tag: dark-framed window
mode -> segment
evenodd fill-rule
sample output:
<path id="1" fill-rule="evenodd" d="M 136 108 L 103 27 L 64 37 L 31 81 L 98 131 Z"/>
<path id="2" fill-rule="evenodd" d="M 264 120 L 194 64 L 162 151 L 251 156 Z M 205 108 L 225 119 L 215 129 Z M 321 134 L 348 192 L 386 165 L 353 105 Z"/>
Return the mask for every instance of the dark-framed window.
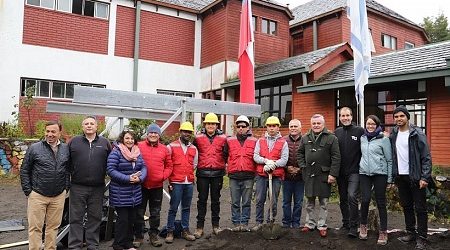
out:
<path id="1" fill-rule="evenodd" d="M 278 25 L 277 27 L 277 22 L 275 21 L 263 18 L 262 17 L 261 26 L 261 32 L 267 34 L 274 35 L 276 36 L 278 32 L 277 31 Z"/>
<path id="2" fill-rule="evenodd" d="M 382 46 L 386 48 L 393 49 L 391 50 L 396 50 L 397 48 L 397 38 L 390 35 L 384 34 L 382 34 L 381 37 Z"/>
<path id="3" fill-rule="evenodd" d="M 256 16 L 252 16 L 252 23 L 254 31 L 258 31 L 257 26 L 257 17 Z"/>
<path id="4" fill-rule="evenodd" d="M 281 125 L 287 125 L 292 118 L 292 84 L 290 84 L 288 80 L 282 80 L 282 81 L 256 86 L 255 91 L 255 103 L 261 105 L 261 111 L 262 113 L 261 118 L 255 119 L 252 121 L 253 127 L 263 127 L 266 119 L 270 116 L 277 116 L 280 120 Z"/>
<path id="5" fill-rule="evenodd" d="M 426 106 L 427 100 L 425 91 L 418 92 L 418 83 L 414 81 L 409 82 L 380 84 L 376 86 L 366 86 L 364 94 L 364 113 L 365 117 L 372 114 L 378 116 L 385 131 L 390 132 L 395 125 L 393 117 L 393 110 L 399 105 L 405 105 L 410 113 L 411 117 L 410 121 L 426 132 Z M 337 91 L 337 113 L 340 108 L 346 106 L 351 108 L 353 112 L 353 123 L 359 123 L 358 118 L 359 116 L 355 96 L 354 88 L 345 88 Z M 339 127 L 339 118 L 336 123 Z"/>
<path id="6" fill-rule="evenodd" d="M 109 4 L 104 2 L 89 0 L 26 0 L 26 4 L 59 11 L 64 12 L 94 17 L 104 19 L 108 19 L 109 15 Z"/>

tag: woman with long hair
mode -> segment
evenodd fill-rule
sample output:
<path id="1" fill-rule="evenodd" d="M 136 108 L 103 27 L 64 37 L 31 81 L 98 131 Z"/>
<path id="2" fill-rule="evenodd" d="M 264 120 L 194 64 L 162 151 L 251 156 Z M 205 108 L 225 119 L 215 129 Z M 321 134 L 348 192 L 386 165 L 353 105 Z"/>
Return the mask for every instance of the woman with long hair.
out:
<path id="1" fill-rule="evenodd" d="M 117 213 L 117 217 L 115 225 L 115 235 L 113 245 L 113 250 L 121 250 L 125 249 L 136 250 L 133 247 L 133 224 L 138 206 L 142 203 L 141 182 L 146 178 L 147 170 L 145 164 L 140 154 L 135 135 L 132 131 L 124 130 L 119 136 L 117 143 L 108 158 L 107 165 L 107 171 L 111 179 L 109 187 L 109 195 L 110 205 L 114 207 Z"/>

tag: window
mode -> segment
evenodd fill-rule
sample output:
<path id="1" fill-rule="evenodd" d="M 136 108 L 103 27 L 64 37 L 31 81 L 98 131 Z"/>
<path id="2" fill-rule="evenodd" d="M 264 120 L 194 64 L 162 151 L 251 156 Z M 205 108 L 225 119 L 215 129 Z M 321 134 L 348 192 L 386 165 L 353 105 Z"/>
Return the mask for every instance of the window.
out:
<path id="1" fill-rule="evenodd" d="M 26 0 L 26 3 L 29 5 L 37 6 L 58 11 L 88 16 L 105 19 L 108 19 L 109 13 L 109 5 L 106 3 L 89 0 Z"/>
<path id="2" fill-rule="evenodd" d="M 70 13 L 72 12 L 72 0 L 57 0 L 57 10 Z"/>
<path id="3" fill-rule="evenodd" d="M 261 28 L 261 32 L 264 33 L 272 35 L 277 35 L 277 23 L 274 21 L 262 18 Z"/>
<path id="4" fill-rule="evenodd" d="M 257 17 L 256 16 L 252 16 L 252 23 L 254 31 L 257 31 Z"/>
<path id="5" fill-rule="evenodd" d="M 22 89 L 21 95 L 26 97 L 26 91 L 30 88 L 34 88 L 34 92 L 33 96 L 36 97 L 54 98 L 73 99 L 74 91 L 74 86 L 79 85 L 83 86 L 92 87 L 105 88 L 105 85 L 93 84 L 86 84 L 72 83 L 59 81 L 55 81 L 32 79 L 22 79 L 21 84 L 21 91 Z"/>
<path id="6" fill-rule="evenodd" d="M 389 35 L 384 34 L 383 33 L 381 38 L 382 40 L 382 46 L 386 48 L 389 48 L 395 50 L 397 49 L 397 38 L 394 37 Z"/>
<path id="7" fill-rule="evenodd" d="M 261 106 L 262 116 L 258 119 L 254 119 L 252 123 L 254 127 L 260 127 L 264 126 L 265 120 L 270 116 L 277 116 L 280 120 L 281 125 L 287 125 L 292 117 L 292 85 L 285 82 L 281 83 L 273 83 L 269 85 L 257 86 L 255 90 L 255 103 L 260 104 Z"/>
<path id="8" fill-rule="evenodd" d="M 175 91 L 169 90 L 165 90 L 157 89 L 157 94 L 170 95 L 174 96 L 189 97 L 195 97 L 195 94 L 192 92 Z"/>
<path id="9" fill-rule="evenodd" d="M 405 42 L 404 48 L 407 49 L 411 49 L 415 47 L 415 44 L 410 42 Z"/>

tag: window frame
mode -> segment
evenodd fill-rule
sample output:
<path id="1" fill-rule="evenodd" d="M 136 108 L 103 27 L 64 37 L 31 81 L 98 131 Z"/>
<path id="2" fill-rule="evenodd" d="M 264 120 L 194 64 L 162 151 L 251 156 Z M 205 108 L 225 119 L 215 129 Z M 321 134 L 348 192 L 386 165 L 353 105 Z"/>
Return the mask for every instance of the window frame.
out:
<path id="1" fill-rule="evenodd" d="M 170 90 L 164 89 L 156 89 L 156 93 L 158 94 L 165 95 L 175 96 L 182 97 L 195 98 L 195 92 L 181 91 Z"/>
<path id="2" fill-rule="evenodd" d="M 278 36 L 278 25 L 277 21 L 266 18 L 261 18 L 261 33 L 273 36 Z M 267 22 L 267 26 L 266 29 L 263 28 L 264 22 Z M 274 28 L 273 33 L 271 30 L 271 24 L 274 24 Z"/>
<path id="3" fill-rule="evenodd" d="M 252 126 L 256 128 L 260 127 L 264 127 L 265 119 L 270 116 L 277 114 L 276 116 L 280 119 L 282 127 L 288 125 L 290 118 L 286 119 L 286 114 L 291 114 L 292 119 L 292 100 L 293 96 L 292 91 L 292 83 L 286 80 L 286 81 L 283 80 L 279 82 L 273 82 L 269 84 L 261 85 L 257 85 L 255 89 L 255 104 L 261 105 L 261 99 L 269 97 L 269 110 L 261 110 L 262 114 L 262 118 L 253 118 L 252 122 Z M 283 104 L 282 100 L 284 96 L 290 96 L 290 112 L 286 112 L 289 110 L 284 110 L 284 116 L 282 116 Z M 262 89 L 269 89 L 269 94 L 262 94 Z M 278 108 L 276 110 L 274 107 L 275 101 L 277 101 Z M 282 90 L 286 85 L 289 90 Z M 277 90 L 274 89 L 277 88 Z"/>
<path id="4" fill-rule="evenodd" d="M 415 48 L 415 44 L 411 42 L 406 41 L 405 40 L 404 49 L 411 49 Z M 409 47 L 407 48 L 407 45 L 411 47 Z"/>
<path id="5" fill-rule="evenodd" d="M 397 50 L 398 46 L 398 41 L 397 37 L 383 33 L 381 35 L 381 43 L 382 47 L 387 48 L 393 50 Z M 389 47 L 385 42 L 385 36 L 389 41 Z M 393 41 L 395 42 L 395 46 L 391 46 L 393 45 Z"/>

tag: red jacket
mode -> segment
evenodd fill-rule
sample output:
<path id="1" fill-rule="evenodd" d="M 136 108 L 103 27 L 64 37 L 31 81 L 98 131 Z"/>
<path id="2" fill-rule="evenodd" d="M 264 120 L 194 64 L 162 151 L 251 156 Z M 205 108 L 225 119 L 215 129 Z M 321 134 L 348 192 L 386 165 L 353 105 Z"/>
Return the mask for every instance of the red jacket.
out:
<path id="1" fill-rule="evenodd" d="M 260 156 L 270 160 L 274 160 L 275 161 L 281 158 L 281 155 L 284 144 L 287 141 L 283 138 L 278 139 L 273 147 L 272 151 L 269 152 L 269 149 L 267 141 L 264 137 L 259 139 L 260 147 Z M 285 172 L 284 168 L 277 167 L 273 172 L 273 176 L 278 177 L 279 177 L 283 180 L 284 178 Z M 264 170 L 264 164 L 258 164 L 257 167 L 257 173 L 258 175 L 268 177 L 267 173 Z"/>
<path id="2" fill-rule="evenodd" d="M 195 142 L 197 147 L 199 155 L 199 160 L 197 168 L 200 169 L 212 169 L 214 170 L 225 169 L 226 165 L 225 166 L 225 161 L 223 157 L 223 152 L 224 146 L 226 142 L 226 135 L 215 135 L 211 144 L 210 139 L 209 139 L 204 133 L 196 135 Z"/>
<path id="3" fill-rule="evenodd" d="M 171 151 L 171 156 L 173 165 L 173 169 L 172 173 L 169 178 L 169 182 L 185 182 L 186 178 L 190 182 L 194 182 L 194 159 L 197 152 L 196 147 L 191 144 L 188 148 L 185 155 L 179 141 L 178 140 L 170 143 Z"/>
<path id="4" fill-rule="evenodd" d="M 171 175 L 173 167 L 171 159 L 168 148 L 164 145 L 158 142 L 157 146 L 151 146 L 149 142 L 146 140 L 138 143 L 139 148 L 143 159 L 147 167 L 147 176 L 142 185 L 147 189 L 158 188 L 163 187 L 163 182 Z"/>
<path id="5" fill-rule="evenodd" d="M 242 146 L 236 137 L 227 137 L 227 142 L 229 150 L 228 161 L 228 173 L 233 173 L 245 171 L 248 172 L 256 172 L 256 164 L 253 159 L 254 150 L 256 143 L 257 139 L 254 137 L 248 137 L 244 142 Z"/>

